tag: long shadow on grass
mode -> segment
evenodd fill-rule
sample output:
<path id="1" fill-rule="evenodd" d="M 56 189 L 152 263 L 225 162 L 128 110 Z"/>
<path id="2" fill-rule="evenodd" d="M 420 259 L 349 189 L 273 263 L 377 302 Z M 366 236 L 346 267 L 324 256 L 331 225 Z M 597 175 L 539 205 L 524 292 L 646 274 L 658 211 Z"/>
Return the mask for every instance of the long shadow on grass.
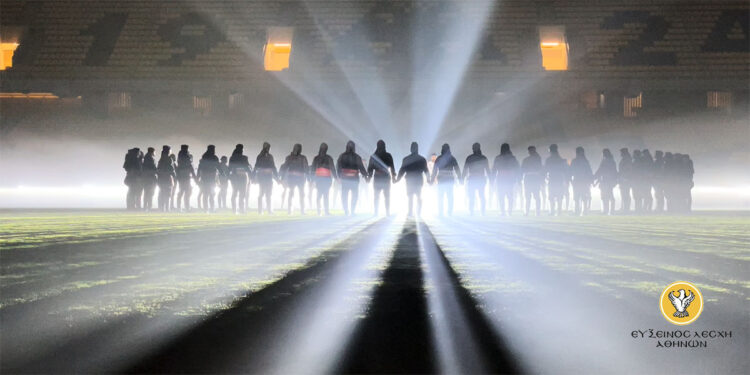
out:
<path id="1" fill-rule="evenodd" d="M 405 225 L 389 266 L 383 274 L 382 282 L 375 293 L 366 317 L 357 328 L 338 367 L 337 372 L 350 373 L 430 373 L 455 371 L 474 373 L 517 373 L 518 368 L 504 344 L 484 315 L 477 307 L 477 302 L 460 283 L 457 273 L 453 270 L 426 226 L 410 220 Z M 427 265 L 432 275 L 441 274 L 431 293 L 440 294 L 444 301 L 451 300 L 445 305 L 429 306 L 425 276 L 422 270 L 424 266 L 420 253 L 420 240 L 425 250 Z M 430 307 L 437 314 L 443 314 L 453 321 L 446 327 L 438 324 L 438 329 L 450 331 L 447 335 L 435 335 L 432 322 L 436 318 L 430 316 Z M 458 341 L 441 343 L 453 347 L 452 354 L 439 351 L 436 336 Z M 457 364 L 452 368 L 441 368 L 440 364 L 446 361 L 439 356 L 449 354 Z M 449 305 L 456 308 L 449 311 L 435 311 Z"/>

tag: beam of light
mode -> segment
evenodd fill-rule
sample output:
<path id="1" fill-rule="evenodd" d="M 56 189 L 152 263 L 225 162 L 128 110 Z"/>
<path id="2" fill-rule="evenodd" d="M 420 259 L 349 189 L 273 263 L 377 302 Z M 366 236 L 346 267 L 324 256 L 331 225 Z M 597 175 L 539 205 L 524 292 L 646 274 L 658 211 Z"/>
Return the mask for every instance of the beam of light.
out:
<path id="1" fill-rule="evenodd" d="M 103 292 L 90 288 L 79 295 L 74 293 L 66 296 L 65 301 L 44 312 L 49 318 L 40 323 L 34 321 L 35 316 L 21 316 L 19 321 L 4 320 L 8 326 L 25 331 L 18 338 L 22 352 L 14 351 L 12 361 L 22 363 L 56 350 L 56 345 L 66 344 L 57 337 L 70 337 L 64 333 L 69 325 L 75 327 L 75 332 L 83 337 L 102 330 L 116 328 L 117 332 L 76 364 L 93 372 L 112 372 L 115 366 L 126 366 L 129 361 L 135 361 L 185 332 L 208 317 L 232 306 L 233 302 L 285 276 L 287 272 L 322 253 L 373 222 L 369 219 L 330 218 L 324 227 L 312 222 L 302 223 L 254 233 L 238 227 L 235 235 L 222 236 L 211 241 L 211 246 L 200 247 L 193 241 L 188 245 L 175 237 L 158 237 L 148 245 L 135 247 L 127 252 L 96 255 L 87 258 L 93 265 L 76 269 L 76 277 L 83 280 L 106 278 L 115 289 Z M 98 268 L 108 263 L 127 265 L 105 275 Z M 58 265 L 49 273 L 53 277 L 66 274 Z M 66 316 L 66 328 L 54 323 Z M 37 293 L 28 293 L 29 298 L 38 298 Z M 27 327 L 43 327 L 30 332 Z M 129 323 L 121 326 L 116 323 L 121 320 Z M 43 298 L 55 298 L 55 294 L 51 294 Z M 3 359 L 11 360 L 10 354 Z M 189 319 L 196 316 L 202 319 Z M 41 300 L 29 300 L 36 303 Z"/>
<path id="2" fill-rule="evenodd" d="M 332 53 L 336 64 L 343 74 L 349 85 L 359 101 L 371 126 L 377 131 L 378 138 L 390 140 L 398 139 L 395 120 L 384 80 L 378 69 L 373 69 L 367 73 L 371 78 L 360 79 L 362 72 L 349 64 L 341 63 L 346 60 L 349 52 L 356 51 L 364 55 L 359 58 L 371 63 L 371 66 L 376 66 L 378 58 L 373 54 L 369 44 L 375 35 L 356 34 L 351 29 L 347 35 L 351 40 L 350 44 L 332 45 L 329 41 L 334 40 L 334 36 L 330 35 L 322 25 L 321 20 L 329 11 L 320 8 L 320 4 L 306 0 L 305 4 L 308 12 L 312 17 L 319 32 L 323 35 L 328 48 Z M 406 148 L 402 145 L 397 145 L 393 148 L 403 152 Z"/>
<path id="3" fill-rule="evenodd" d="M 390 258 L 403 224 L 402 219 L 382 219 L 390 221 L 375 240 L 357 245 L 356 249 L 348 249 L 350 256 L 321 287 L 322 292 L 311 296 L 301 304 L 296 316 L 292 317 L 293 321 L 286 325 L 290 328 L 272 351 L 273 355 L 272 363 L 261 372 L 279 374 L 319 374 L 333 371 L 340 357 L 344 352 L 358 322 L 358 317 L 365 312 L 377 283 Z"/>
<path id="4" fill-rule="evenodd" d="M 412 73 L 412 138 L 421 143 L 425 149 L 431 149 L 451 107 L 465 74 L 469 67 L 488 20 L 494 12 L 494 0 L 485 1 L 472 1 L 427 2 L 425 7 L 416 9 L 415 31 L 412 41 L 414 47 Z M 450 12 L 442 9 L 431 13 L 430 6 L 450 6 Z"/>

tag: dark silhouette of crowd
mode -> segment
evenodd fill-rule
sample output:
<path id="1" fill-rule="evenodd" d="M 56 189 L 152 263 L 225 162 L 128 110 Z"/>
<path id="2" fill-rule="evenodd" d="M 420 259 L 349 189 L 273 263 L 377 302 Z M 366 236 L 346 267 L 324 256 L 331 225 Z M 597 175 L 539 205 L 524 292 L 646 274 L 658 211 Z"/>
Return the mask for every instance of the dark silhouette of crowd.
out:
<path id="1" fill-rule="evenodd" d="M 477 209 L 484 216 L 487 206 L 486 190 L 488 183 L 502 215 L 511 215 L 517 201 L 524 201 L 526 215 L 548 209 L 551 216 L 570 211 L 572 189 L 573 215 L 583 215 L 591 212 L 592 188 L 599 188 L 603 214 L 686 213 L 692 210 L 693 162 L 687 154 L 656 151 L 653 156 L 648 149 L 636 150 L 620 149 L 620 160 L 616 161 L 611 151 L 605 148 L 598 168 L 593 169 L 583 147 L 576 147 L 574 158 L 568 162 L 560 153 L 556 144 L 550 145 L 545 160 L 533 145 L 528 147 L 528 155 L 519 162 L 512 152 L 509 144 L 504 143 L 491 165 L 478 143 L 472 144 L 472 152 L 465 160 L 462 170 L 447 143 L 442 146 L 440 155 L 433 155 L 429 162 L 420 154 L 417 142 L 411 143 L 411 153 L 404 158 L 397 173 L 392 155 L 386 151 L 386 143 L 380 139 L 366 167 L 352 140 L 346 143 L 345 151 L 335 161 L 328 153 L 328 144 L 322 143 L 311 164 L 302 152 L 302 144 L 295 144 L 283 163 L 277 168 L 268 142 L 264 143 L 252 166 L 242 144 L 237 144 L 230 157 L 217 157 L 215 145 L 208 146 L 195 167 L 188 145 L 182 145 L 176 157 L 167 145 L 163 146 L 157 162 L 154 147 L 149 147 L 145 154 L 138 148 L 128 149 L 123 167 L 126 172 L 125 183 L 128 187 L 126 206 L 132 210 L 153 210 L 153 199 L 158 186 L 157 211 L 189 211 L 194 182 L 198 189 L 198 209 L 208 212 L 226 208 L 229 188 L 231 184 L 231 207 L 234 213 L 244 213 L 249 207 L 248 196 L 251 183 L 259 186 L 257 213 L 272 213 L 271 199 L 275 182 L 283 186 L 283 199 L 290 214 L 296 192 L 301 213 L 305 214 L 305 188 L 316 190 L 316 208 L 319 215 L 330 215 L 329 196 L 334 181 L 340 182 L 341 203 L 346 215 L 355 214 L 361 180 L 373 181 L 375 215 L 379 212 L 380 197 L 383 197 L 386 215 L 390 215 L 390 187 L 405 177 L 409 216 L 421 214 L 424 181 L 438 184 L 438 213 L 451 215 L 453 211 L 453 189 L 457 183 L 466 185 L 469 212 L 473 215 Z M 620 204 L 617 210 L 615 187 L 619 190 Z"/>

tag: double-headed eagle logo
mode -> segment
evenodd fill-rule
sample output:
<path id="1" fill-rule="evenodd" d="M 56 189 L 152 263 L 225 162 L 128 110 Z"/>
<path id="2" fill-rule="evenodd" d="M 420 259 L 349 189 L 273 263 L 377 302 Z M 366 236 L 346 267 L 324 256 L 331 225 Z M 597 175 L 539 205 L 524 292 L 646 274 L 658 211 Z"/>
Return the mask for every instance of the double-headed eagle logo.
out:
<path id="1" fill-rule="evenodd" d="M 703 308 L 703 298 L 701 293 L 696 286 L 688 282 L 683 281 L 679 281 L 669 285 L 663 290 L 660 300 L 660 306 L 662 314 L 669 322 L 678 325 L 686 325 L 691 323 L 696 320 L 701 313 Z"/>
<path id="2" fill-rule="evenodd" d="M 690 290 L 686 291 L 683 289 L 679 289 L 679 296 L 675 296 L 674 292 L 672 291 L 669 292 L 668 296 L 671 302 L 675 309 L 673 316 L 680 318 L 688 317 L 690 315 L 686 309 L 695 298 L 695 294 L 690 292 Z"/>

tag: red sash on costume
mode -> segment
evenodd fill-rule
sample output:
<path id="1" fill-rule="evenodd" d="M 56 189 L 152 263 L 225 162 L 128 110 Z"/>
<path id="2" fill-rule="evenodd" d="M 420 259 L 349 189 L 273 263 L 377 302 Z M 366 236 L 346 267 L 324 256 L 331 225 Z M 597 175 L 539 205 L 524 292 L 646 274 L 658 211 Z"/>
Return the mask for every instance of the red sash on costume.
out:
<path id="1" fill-rule="evenodd" d="M 320 167 L 315 170 L 315 175 L 319 177 L 330 177 L 331 175 L 331 173 L 330 169 Z"/>
<path id="2" fill-rule="evenodd" d="M 342 176 L 345 177 L 357 177 L 359 172 L 358 170 L 354 169 L 342 169 Z"/>

